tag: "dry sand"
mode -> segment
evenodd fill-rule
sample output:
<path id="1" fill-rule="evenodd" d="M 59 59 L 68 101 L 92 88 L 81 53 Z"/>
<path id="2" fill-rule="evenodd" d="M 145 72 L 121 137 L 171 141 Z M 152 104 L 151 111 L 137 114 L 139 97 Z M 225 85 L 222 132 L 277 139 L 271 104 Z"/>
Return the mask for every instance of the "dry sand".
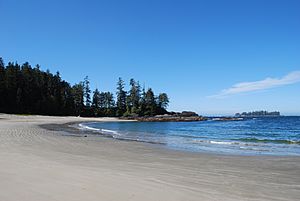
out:
<path id="1" fill-rule="evenodd" d="M 235 200 L 300 200 L 300 157 L 235 156 L 230 156 L 213 154 L 191 153 L 169 150 L 157 145 L 150 145 L 142 143 L 121 141 L 100 137 L 74 137 L 66 136 L 64 132 L 44 129 L 38 125 L 49 123 L 61 124 L 69 122 L 95 120 L 71 117 L 19 116 L 2 114 L 0 118 L 0 201 L 100 201 L 125 201 L 129 200 L 136 201 L 189 201 L 214 200 L 218 201 Z M 110 121 L 115 119 L 101 118 L 96 121 Z"/>

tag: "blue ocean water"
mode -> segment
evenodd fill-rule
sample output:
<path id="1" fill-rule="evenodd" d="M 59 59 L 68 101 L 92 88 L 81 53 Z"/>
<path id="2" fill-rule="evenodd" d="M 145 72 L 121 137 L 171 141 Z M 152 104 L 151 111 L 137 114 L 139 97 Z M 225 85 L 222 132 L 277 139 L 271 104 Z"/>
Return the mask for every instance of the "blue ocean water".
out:
<path id="1" fill-rule="evenodd" d="M 300 155 L 300 117 L 269 117 L 267 118 L 251 118 L 238 121 L 213 121 L 191 122 L 105 122 L 97 123 L 93 122 L 81 124 L 81 128 L 93 130 L 96 133 L 108 135 L 114 138 L 160 144 L 169 148 L 183 150 L 198 152 L 214 152 L 230 154 L 263 155 Z"/>

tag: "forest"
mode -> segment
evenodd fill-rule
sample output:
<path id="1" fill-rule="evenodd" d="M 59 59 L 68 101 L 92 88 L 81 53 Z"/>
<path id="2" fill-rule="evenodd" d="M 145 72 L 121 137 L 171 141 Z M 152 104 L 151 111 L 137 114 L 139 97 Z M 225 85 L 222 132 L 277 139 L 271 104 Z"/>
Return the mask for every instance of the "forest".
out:
<path id="1" fill-rule="evenodd" d="M 96 88 L 92 93 L 90 86 L 90 82 L 87 76 L 81 81 L 73 85 L 62 79 L 59 72 L 53 74 L 48 70 L 44 72 L 38 64 L 33 67 L 27 62 L 21 65 L 16 62 L 8 62 L 6 66 L 3 60 L 0 56 L 0 113 L 25 114 L 52 115 L 63 116 L 73 116 L 100 117 L 104 116 L 117 117 L 128 117 L 151 116 L 166 114 L 169 101 L 167 93 L 161 93 L 156 96 L 151 88 L 146 89 L 133 79 L 129 80 L 128 90 L 125 89 L 125 83 L 123 79 L 119 78 L 116 85 L 116 92 L 102 91 Z"/>

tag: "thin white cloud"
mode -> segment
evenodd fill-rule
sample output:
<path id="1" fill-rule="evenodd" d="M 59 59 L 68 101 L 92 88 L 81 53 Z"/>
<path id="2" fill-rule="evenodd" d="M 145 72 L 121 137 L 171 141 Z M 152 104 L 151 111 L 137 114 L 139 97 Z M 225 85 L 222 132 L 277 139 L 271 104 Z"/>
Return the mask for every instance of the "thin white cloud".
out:
<path id="1" fill-rule="evenodd" d="M 227 89 L 222 90 L 220 93 L 212 96 L 208 96 L 211 98 L 220 98 L 228 96 L 242 93 L 247 92 L 259 91 L 263 90 L 277 87 L 285 85 L 293 84 L 299 82 L 300 82 L 300 71 L 294 71 L 281 78 L 267 78 L 261 81 L 247 82 L 238 83 Z"/>

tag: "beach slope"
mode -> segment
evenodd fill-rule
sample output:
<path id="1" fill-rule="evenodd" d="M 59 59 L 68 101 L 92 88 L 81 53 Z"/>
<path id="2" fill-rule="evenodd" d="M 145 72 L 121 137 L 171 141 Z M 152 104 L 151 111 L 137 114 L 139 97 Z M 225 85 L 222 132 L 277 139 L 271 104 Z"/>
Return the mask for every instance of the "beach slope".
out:
<path id="1" fill-rule="evenodd" d="M 300 196 L 300 157 L 256 156 L 234 156 L 198 153 L 191 153 L 166 149 L 162 146 L 135 142 L 122 141 L 90 135 L 86 137 L 66 132 L 64 128 L 68 122 L 96 121 L 117 121 L 117 119 L 104 118 L 90 119 L 75 117 L 20 116 L 1 114 L 0 120 L 0 201 L 51 201 L 55 200 L 72 201 L 111 201 L 186 201 L 213 200 L 217 201 L 266 200 L 298 200 Z M 55 129 L 40 127 L 45 124 L 61 125 L 62 130 Z"/>

